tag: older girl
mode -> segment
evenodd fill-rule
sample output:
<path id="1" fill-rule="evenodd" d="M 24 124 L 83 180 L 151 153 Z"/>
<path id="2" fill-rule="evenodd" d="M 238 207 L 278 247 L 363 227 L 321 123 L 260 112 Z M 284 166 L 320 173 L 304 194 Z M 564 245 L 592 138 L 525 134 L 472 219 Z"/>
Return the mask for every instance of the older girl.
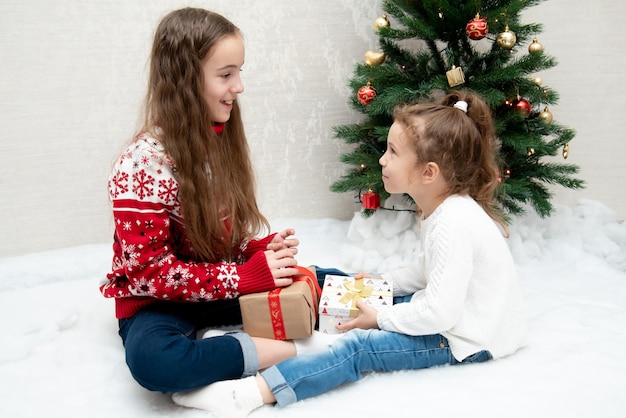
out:
<path id="1" fill-rule="evenodd" d="M 162 19 L 154 35 L 143 128 L 114 165 L 108 184 L 115 226 L 112 270 L 100 289 L 105 297 L 114 298 L 116 313 L 130 371 L 139 384 L 152 391 L 171 392 L 201 387 L 216 381 L 254 375 L 259 370 L 297 353 L 293 343 L 251 338 L 243 333 L 196 339 L 198 329 L 242 323 L 237 298 L 241 294 L 264 291 L 290 284 L 295 273 L 297 240 L 292 228 L 257 240 L 256 235 L 269 227 L 267 220 L 259 211 L 255 197 L 253 173 L 237 98 L 243 90 L 240 74 L 244 61 L 244 46 L 240 29 L 221 15 L 197 7 L 172 11 Z"/>

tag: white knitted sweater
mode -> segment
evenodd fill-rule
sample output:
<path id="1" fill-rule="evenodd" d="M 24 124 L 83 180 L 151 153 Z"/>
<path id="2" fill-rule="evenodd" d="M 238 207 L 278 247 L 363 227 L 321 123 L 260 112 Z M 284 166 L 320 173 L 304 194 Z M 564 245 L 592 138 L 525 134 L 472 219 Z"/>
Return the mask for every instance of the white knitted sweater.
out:
<path id="1" fill-rule="evenodd" d="M 511 354 L 523 344 L 526 327 L 526 321 L 522 299 L 517 280 L 514 263 L 505 240 L 496 224 L 473 199 L 467 196 L 455 195 L 447 198 L 427 219 L 421 220 L 420 230 L 421 246 L 418 263 L 414 266 L 383 274 L 385 278 L 392 280 L 394 287 L 394 296 L 412 295 L 411 302 L 396 305 L 378 313 L 378 324 L 381 329 L 412 335 L 443 334 L 449 341 L 451 350 L 455 358 L 460 361 L 472 354 L 487 349 L 496 358 Z"/>

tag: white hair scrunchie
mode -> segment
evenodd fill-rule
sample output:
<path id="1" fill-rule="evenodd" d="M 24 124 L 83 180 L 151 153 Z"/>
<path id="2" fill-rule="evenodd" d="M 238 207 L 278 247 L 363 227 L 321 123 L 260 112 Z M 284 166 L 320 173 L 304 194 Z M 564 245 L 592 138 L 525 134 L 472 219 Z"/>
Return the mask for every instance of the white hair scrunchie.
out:
<path id="1" fill-rule="evenodd" d="M 453 107 L 461 110 L 465 113 L 467 113 L 468 107 L 468 103 L 464 101 L 457 101 L 453 106 Z"/>

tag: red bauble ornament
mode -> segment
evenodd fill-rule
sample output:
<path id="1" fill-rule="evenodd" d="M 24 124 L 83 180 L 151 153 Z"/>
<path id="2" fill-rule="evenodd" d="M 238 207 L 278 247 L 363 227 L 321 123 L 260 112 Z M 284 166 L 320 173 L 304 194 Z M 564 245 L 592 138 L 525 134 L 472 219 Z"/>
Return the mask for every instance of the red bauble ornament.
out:
<path id="1" fill-rule="evenodd" d="M 367 106 L 369 104 L 373 101 L 377 94 L 375 89 L 371 86 L 368 81 L 367 85 L 361 87 L 358 91 L 357 96 L 358 100 L 363 106 Z"/>
<path id="2" fill-rule="evenodd" d="M 513 105 L 514 109 L 519 110 L 524 116 L 528 116 L 530 114 L 531 110 L 531 106 L 530 102 L 524 99 L 518 98 L 518 99 L 514 101 Z"/>
<path id="3" fill-rule="evenodd" d="M 477 13 L 474 19 L 470 20 L 466 26 L 466 33 L 469 38 L 473 40 L 479 40 L 483 38 L 487 35 L 488 31 L 488 24 L 486 18 L 481 18 L 479 14 Z"/>
<path id="4" fill-rule="evenodd" d="M 363 208 L 368 209 L 377 210 L 380 206 L 380 195 L 377 193 L 370 190 L 366 193 L 362 194 L 362 204 Z"/>

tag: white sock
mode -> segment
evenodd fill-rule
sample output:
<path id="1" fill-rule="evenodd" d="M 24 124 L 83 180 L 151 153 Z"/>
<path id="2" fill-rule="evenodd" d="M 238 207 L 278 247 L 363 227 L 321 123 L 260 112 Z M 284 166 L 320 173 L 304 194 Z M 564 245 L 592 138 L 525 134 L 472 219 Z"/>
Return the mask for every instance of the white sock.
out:
<path id="1" fill-rule="evenodd" d="M 256 383 L 255 375 L 241 379 L 220 381 L 199 389 L 183 392 L 174 393 L 172 396 L 174 402 L 182 406 L 206 410 L 221 418 L 243 418 L 256 409 L 264 405 L 261 393 Z"/>
<path id="2" fill-rule="evenodd" d="M 326 334 L 315 330 L 310 338 L 293 340 L 296 349 L 297 355 L 309 354 L 313 354 L 326 351 L 331 344 L 338 338 L 339 338 L 345 334 Z"/>

